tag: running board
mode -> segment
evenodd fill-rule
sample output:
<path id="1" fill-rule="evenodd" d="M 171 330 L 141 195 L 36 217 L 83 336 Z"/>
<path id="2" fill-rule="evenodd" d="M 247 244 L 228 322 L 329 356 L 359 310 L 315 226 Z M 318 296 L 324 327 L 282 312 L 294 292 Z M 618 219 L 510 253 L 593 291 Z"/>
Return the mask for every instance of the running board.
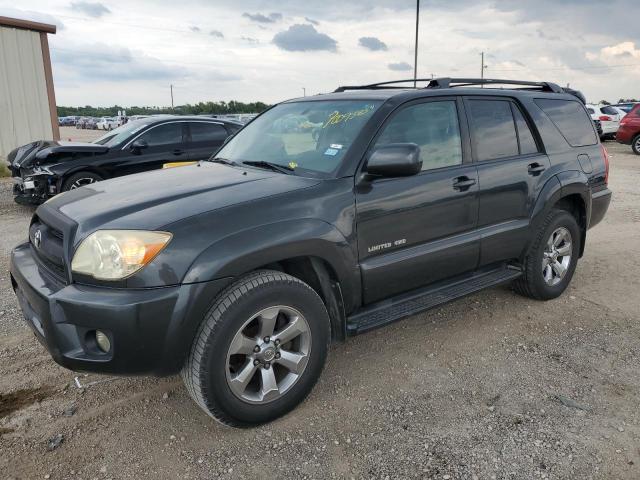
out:
<path id="1" fill-rule="evenodd" d="M 416 314 L 451 301 L 490 287 L 509 282 L 516 279 L 522 275 L 522 271 L 516 267 L 510 266 L 504 266 L 498 269 L 474 274 L 450 283 L 436 287 L 423 288 L 378 302 L 362 309 L 348 318 L 347 323 L 347 331 L 349 335 L 359 334 Z"/>

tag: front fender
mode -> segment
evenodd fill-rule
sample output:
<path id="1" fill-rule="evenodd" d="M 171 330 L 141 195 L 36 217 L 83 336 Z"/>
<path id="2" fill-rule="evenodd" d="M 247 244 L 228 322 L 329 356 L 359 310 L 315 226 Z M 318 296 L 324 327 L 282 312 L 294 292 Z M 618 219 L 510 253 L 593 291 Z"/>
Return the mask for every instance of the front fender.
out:
<path id="1" fill-rule="evenodd" d="M 346 304 L 354 304 L 360 296 L 359 287 L 359 271 L 354 253 L 348 241 L 332 224 L 316 219 L 300 219 L 277 222 L 258 226 L 230 235 L 215 242 L 199 255 L 189 268 L 182 283 L 193 283 L 228 277 L 237 277 L 266 265 L 298 257 L 314 257 L 321 258 L 329 264 L 337 276 L 341 286 Z"/>

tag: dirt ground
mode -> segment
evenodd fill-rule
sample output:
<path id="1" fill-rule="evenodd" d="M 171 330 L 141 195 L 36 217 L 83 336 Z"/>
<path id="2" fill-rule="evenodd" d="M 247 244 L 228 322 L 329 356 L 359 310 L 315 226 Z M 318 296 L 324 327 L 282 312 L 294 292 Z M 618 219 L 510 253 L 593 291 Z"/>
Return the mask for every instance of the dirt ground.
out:
<path id="1" fill-rule="evenodd" d="M 39 479 L 291 478 L 576 479 L 640 479 L 640 297 L 637 290 L 640 271 L 640 158 L 629 153 L 631 149 L 608 142 L 612 158 L 610 185 L 615 195 L 605 221 L 589 232 L 586 250 L 569 290 L 557 300 L 541 303 L 518 296 L 507 287 L 492 289 L 333 346 L 327 366 L 311 397 L 288 416 L 261 428 L 238 430 L 219 426 L 192 403 L 178 378 L 128 378 L 112 380 L 79 389 L 74 385 L 74 373 L 57 366 L 25 326 L 7 278 L 9 249 L 25 237 L 31 210 L 12 204 L 9 181 L 0 181 L 0 323 L 0 478 Z M 107 379 L 93 375 L 79 378 L 83 384 Z"/>

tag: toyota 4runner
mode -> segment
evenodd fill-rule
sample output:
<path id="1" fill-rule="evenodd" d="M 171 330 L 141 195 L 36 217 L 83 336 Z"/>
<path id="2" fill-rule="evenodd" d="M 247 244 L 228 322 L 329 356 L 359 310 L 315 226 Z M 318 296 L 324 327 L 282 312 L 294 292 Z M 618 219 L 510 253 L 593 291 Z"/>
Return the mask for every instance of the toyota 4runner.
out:
<path id="1" fill-rule="evenodd" d="M 70 369 L 115 374 L 181 374 L 191 396 L 204 411 L 225 424 L 242 426 L 264 423 L 288 412 L 307 396 L 320 375 L 332 340 L 341 340 L 488 287 L 509 282 L 523 295 L 544 301 L 558 297 L 566 288 L 584 251 L 587 231 L 603 218 L 610 202 L 608 158 L 585 108 L 582 95 L 551 83 L 446 78 L 431 80 L 422 88 L 403 87 L 403 81 L 341 88 L 332 93 L 283 102 L 264 112 L 228 141 L 214 158 L 188 167 L 158 171 L 92 184 L 57 196 L 37 208 L 30 225 L 28 241 L 12 250 L 10 279 L 28 323 L 56 362 Z"/>

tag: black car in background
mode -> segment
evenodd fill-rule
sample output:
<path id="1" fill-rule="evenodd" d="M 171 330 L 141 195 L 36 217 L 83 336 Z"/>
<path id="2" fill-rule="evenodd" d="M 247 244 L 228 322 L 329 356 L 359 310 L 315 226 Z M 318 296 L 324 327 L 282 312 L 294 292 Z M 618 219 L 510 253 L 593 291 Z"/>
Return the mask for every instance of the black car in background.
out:
<path id="1" fill-rule="evenodd" d="M 36 141 L 13 150 L 7 157 L 14 181 L 14 194 L 16 202 L 24 204 L 39 204 L 58 193 L 107 179 L 206 159 L 218 150 L 227 138 L 242 128 L 241 124 L 235 122 L 201 117 L 163 116 L 146 118 L 128 123 L 108 133 L 91 143 L 52 141 Z"/>

